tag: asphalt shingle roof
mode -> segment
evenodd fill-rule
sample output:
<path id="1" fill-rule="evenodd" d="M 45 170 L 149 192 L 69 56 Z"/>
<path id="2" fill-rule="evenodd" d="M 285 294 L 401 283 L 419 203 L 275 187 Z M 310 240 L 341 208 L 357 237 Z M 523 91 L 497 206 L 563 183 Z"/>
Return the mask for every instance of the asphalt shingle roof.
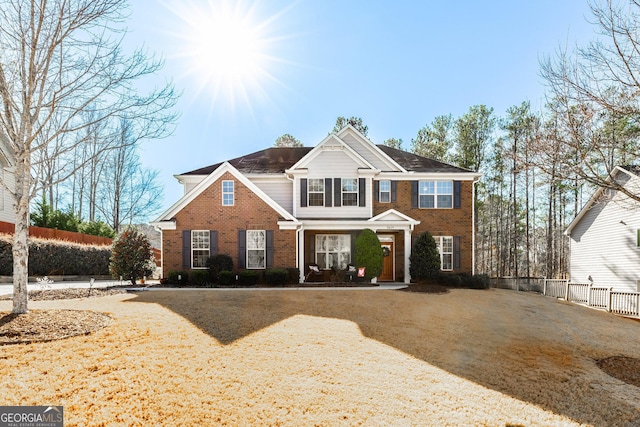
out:
<path id="1" fill-rule="evenodd" d="M 229 160 L 230 164 L 242 173 L 280 174 L 291 167 L 311 151 L 314 147 L 272 147 Z M 469 170 L 404 151 L 382 145 L 377 146 L 381 150 L 408 171 L 421 172 L 471 172 Z M 187 172 L 181 175 L 208 175 L 222 165 L 221 162 L 208 166 Z"/>

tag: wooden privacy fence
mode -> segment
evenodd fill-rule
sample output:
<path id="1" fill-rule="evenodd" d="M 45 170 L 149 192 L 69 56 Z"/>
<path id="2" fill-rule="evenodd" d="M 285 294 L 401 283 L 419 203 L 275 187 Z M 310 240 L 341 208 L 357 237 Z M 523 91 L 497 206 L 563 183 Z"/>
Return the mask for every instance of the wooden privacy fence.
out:
<path id="1" fill-rule="evenodd" d="M 572 283 L 566 279 L 526 278 L 495 278 L 491 280 L 494 287 L 522 291 L 534 291 L 546 296 L 563 299 L 572 302 L 607 311 L 619 315 L 630 317 L 640 318 L 640 292 L 629 292 L 615 291 L 611 288 L 596 286 L 592 283 Z"/>
<path id="2" fill-rule="evenodd" d="M 55 240 L 64 240 L 77 243 L 99 245 L 112 245 L 113 239 L 101 236 L 96 236 L 87 234 L 68 231 L 48 228 L 33 226 L 29 226 L 29 235 L 32 237 L 36 237 Z M 15 224 L 4 222 L 0 222 L 0 233 L 13 234 L 15 230 Z"/>

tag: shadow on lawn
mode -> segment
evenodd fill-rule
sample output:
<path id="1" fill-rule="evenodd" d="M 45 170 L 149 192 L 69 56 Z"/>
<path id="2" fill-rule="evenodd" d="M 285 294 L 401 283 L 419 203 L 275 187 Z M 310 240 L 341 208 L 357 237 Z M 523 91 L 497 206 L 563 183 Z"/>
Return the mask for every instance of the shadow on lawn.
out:
<path id="1" fill-rule="evenodd" d="M 463 313 L 454 313 L 446 307 L 448 298 L 463 298 L 458 294 L 421 294 L 393 291 L 215 291 L 173 292 L 154 291 L 141 293 L 128 302 L 159 304 L 182 316 L 204 332 L 226 345 L 296 315 L 343 319 L 356 323 L 364 336 L 393 347 L 457 376 L 586 424 L 597 424 L 610 419 L 609 425 L 627 425 L 631 420 L 624 421 L 621 414 L 633 413 L 633 407 L 612 396 L 605 387 L 575 390 L 574 376 L 579 376 L 589 369 L 597 369 L 591 355 L 576 347 L 561 334 L 557 336 L 537 337 L 521 326 L 518 309 L 536 310 L 542 298 L 537 302 L 514 308 L 513 319 L 504 319 L 505 310 L 475 310 L 472 301 Z M 497 345 L 478 345 L 478 330 L 492 335 L 486 340 Z M 499 294 L 489 291 L 466 291 L 484 293 L 500 304 Z M 580 309 L 576 307 L 564 307 L 550 300 L 553 309 Z M 496 323 L 504 328 L 496 330 Z M 584 323 L 594 321 L 588 317 Z M 635 413 L 636 423 L 640 413 Z"/>

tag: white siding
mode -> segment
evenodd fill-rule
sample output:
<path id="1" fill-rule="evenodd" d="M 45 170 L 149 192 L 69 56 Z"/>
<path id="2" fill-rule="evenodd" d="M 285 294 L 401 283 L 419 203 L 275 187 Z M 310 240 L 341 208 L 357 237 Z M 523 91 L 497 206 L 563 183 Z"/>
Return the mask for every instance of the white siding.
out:
<path id="1" fill-rule="evenodd" d="M 386 171 L 390 171 L 390 165 L 372 152 L 372 150 L 377 150 L 377 148 L 368 143 L 365 144 L 350 134 L 346 133 L 342 138 L 342 141 L 355 151 L 366 160 L 376 168 L 380 170 Z"/>
<path id="2" fill-rule="evenodd" d="M 640 279 L 640 249 L 637 245 L 637 232 L 640 228 L 640 203 L 632 202 L 625 196 L 619 193 L 609 200 L 604 199 L 591 207 L 573 229 L 570 236 L 571 254 L 570 274 L 572 281 L 585 281 L 591 276 L 595 286 L 612 287 L 616 290 L 625 291 L 636 291 L 636 281 Z"/>
<path id="3" fill-rule="evenodd" d="M 306 178 L 360 178 L 358 171 L 359 165 L 351 158 L 345 154 L 342 150 L 336 151 L 329 150 L 321 152 L 308 167 L 308 172 Z M 371 191 L 372 180 L 366 179 L 366 207 L 361 207 L 357 206 L 351 207 L 339 206 L 341 207 L 300 207 L 300 202 L 299 198 L 300 190 L 300 180 L 296 179 L 295 191 L 297 203 L 297 211 L 295 215 L 304 218 L 367 218 L 371 217 L 372 208 Z"/>
<path id="4" fill-rule="evenodd" d="M 293 213 L 293 182 L 285 178 L 276 180 L 272 179 L 252 179 L 252 182 L 276 202 L 290 213 Z"/>
<path id="5" fill-rule="evenodd" d="M 0 186 L 0 221 L 15 223 L 15 215 L 13 209 L 13 203 L 10 195 L 5 189 Z M 15 181 L 13 173 L 9 169 L 5 168 L 0 168 L 0 180 L 6 181 L 7 186 L 11 189 L 15 188 Z"/>

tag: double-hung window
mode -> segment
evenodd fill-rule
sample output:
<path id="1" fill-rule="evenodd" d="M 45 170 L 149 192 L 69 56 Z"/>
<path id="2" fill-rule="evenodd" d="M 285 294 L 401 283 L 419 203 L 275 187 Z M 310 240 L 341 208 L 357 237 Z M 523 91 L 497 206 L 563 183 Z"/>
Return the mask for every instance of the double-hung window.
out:
<path id="1" fill-rule="evenodd" d="M 266 265 L 266 234 L 265 230 L 247 230 L 246 234 L 247 262 L 247 269 L 264 269 Z"/>
<path id="2" fill-rule="evenodd" d="M 379 181 L 379 202 L 385 203 L 389 203 L 391 200 L 391 181 L 387 180 L 383 180 Z"/>
<path id="3" fill-rule="evenodd" d="M 449 271 L 453 270 L 453 236 L 433 236 L 440 253 L 441 261 L 441 270 L 445 271 Z"/>
<path id="4" fill-rule="evenodd" d="M 321 178 L 319 179 L 311 179 L 311 177 L 308 181 L 308 206 L 324 206 L 324 200 L 325 190 L 324 186 L 325 184 L 325 180 Z"/>
<path id="5" fill-rule="evenodd" d="M 453 181 L 419 181 L 419 208 L 453 208 Z"/>
<path id="6" fill-rule="evenodd" d="M 234 181 L 228 180 L 222 180 L 222 206 L 234 206 Z"/>
<path id="7" fill-rule="evenodd" d="M 192 230 L 191 234 L 192 264 L 192 268 L 196 269 L 203 268 L 207 268 L 206 261 L 210 254 L 210 234 L 209 230 Z"/>
<path id="8" fill-rule="evenodd" d="M 351 237 L 348 233 L 343 235 L 316 235 L 316 262 L 321 269 L 329 269 L 334 268 L 345 269 L 351 260 Z"/>
<path id="9" fill-rule="evenodd" d="M 342 206 L 358 206 L 358 178 L 342 178 L 341 182 L 342 184 Z"/>

